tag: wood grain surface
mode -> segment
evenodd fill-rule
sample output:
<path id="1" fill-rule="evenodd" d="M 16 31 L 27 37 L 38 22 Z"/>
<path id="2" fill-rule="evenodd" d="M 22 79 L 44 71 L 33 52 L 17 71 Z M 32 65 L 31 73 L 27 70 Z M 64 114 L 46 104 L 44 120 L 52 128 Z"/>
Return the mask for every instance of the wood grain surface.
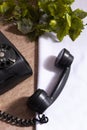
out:
<path id="1" fill-rule="evenodd" d="M 0 96 L 0 110 L 6 111 L 7 112 L 13 115 L 21 118 L 25 118 L 28 119 L 33 117 L 34 116 L 35 116 L 33 112 L 27 107 L 26 103 L 28 98 L 34 91 L 36 86 L 35 85 L 35 74 L 37 59 L 37 43 L 29 41 L 28 37 L 24 36 L 19 32 L 16 29 L 16 28 L 10 25 L 9 26 L 5 25 L 4 26 L 0 25 L 0 31 L 2 31 L 7 38 L 12 42 L 21 53 L 24 56 L 31 66 L 33 71 L 33 75 L 22 82 L 14 87 L 14 88 L 7 92 L 1 95 Z M 11 125 L 4 122 L 0 121 L 0 130 L 32 130 L 36 129 L 34 127 L 30 127 L 26 128 L 27 127 L 20 128 L 22 127 L 11 126 Z"/>

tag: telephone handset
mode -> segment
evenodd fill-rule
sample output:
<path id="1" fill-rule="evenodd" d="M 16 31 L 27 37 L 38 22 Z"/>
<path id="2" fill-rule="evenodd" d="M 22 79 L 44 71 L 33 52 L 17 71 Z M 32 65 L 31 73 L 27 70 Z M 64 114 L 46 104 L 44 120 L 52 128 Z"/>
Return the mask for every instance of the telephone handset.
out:
<path id="1" fill-rule="evenodd" d="M 73 57 L 74 58 L 70 53 L 69 51 L 64 48 L 59 54 L 55 61 L 54 65 L 59 69 L 60 73 L 61 73 L 59 78 L 58 79 L 57 83 L 54 87 L 49 97 L 47 93 L 48 92 L 43 91 L 45 90 L 40 89 L 36 90 L 36 92 L 30 97 L 29 98 L 27 103 L 30 108 L 31 106 L 31 109 L 41 114 L 54 102 L 59 95 L 63 89 L 68 78 L 70 71 L 71 65 L 73 61 Z M 61 70 L 62 68 L 62 72 Z"/>
<path id="2" fill-rule="evenodd" d="M 56 99 L 59 95 L 63 89 L 68 78 L 70 71 L 71 65 L 73 61 L 74 58 L 67 49 L 64 48 L 59 54 L 56 59 L 54 65 L 57 67 L 61 74 L 60 73 L 60 77 L 59 77 L 56 85 L 54 86 L 52 91 L 50 95 L 47 94 L 47 92 L 41 89 L 36 90 L 36 91 L 33 95 L 29 97 L 27 103 L 28 107 L 29 107 L 34 111 L 38 113 L 38 118 L 28 119 L 30 120 L 18 118 L 4 112 L 0 111 L 0 119 L 9 123 L 12 124 L 19 126 L 28 126 L 35 125 L 36 122 L 38 122 L 42 124 L 48 122 L 48 117 L 46 117 L 43 113 Z M 10 42 L 0 31 L 0 94 L 1 94 L 14 86 L 15 83 L 18 83 L 22 78 L 30 76 L 32 74 L 32 70 L 30 66 L 24 58 L 16 48 Z M 60 67 L 63 70 L 61 71 L 60 71 Z M 42 114 L 42 116 L 39 115 Z"/>

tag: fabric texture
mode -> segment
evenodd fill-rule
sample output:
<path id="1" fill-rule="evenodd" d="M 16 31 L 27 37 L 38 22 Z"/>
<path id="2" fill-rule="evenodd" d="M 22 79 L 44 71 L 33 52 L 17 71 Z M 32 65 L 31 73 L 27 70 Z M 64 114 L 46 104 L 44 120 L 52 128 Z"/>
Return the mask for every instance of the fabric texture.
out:
<path id="1" fill-rule="evenodd" d="M 55 60 L 61 50 L 64 48 L 68 49 L 73 56 L 74 56 L 74 60 L 71 66 L 71 69 L 69 77 L 65 86 L 63 90 L 59 96 L 56 100 L 45 112 L 45 114 L 49 117 L 49 121 L 47 124 L 41 125 L 37 124 L 36 126 L 36 130 L 87 130 L 87 27 L 85 27 L 85 28 L 79 37 L 73 42 L 68 36 L 64 38 L 65 39 L 61 42 L 58 42 L 55 35 L 50 33 L 51 34 L 45 34 L 39 38 L 39 47 L 38 51 L 39 55 L 38 66 L 38 81 L 37 88 L 39 88 L 43 89 L 49 93 L 52 91 L 52 88 L 57 80 L 58 76 L 58 70 L 54 65 Z M 74 10 L 76 8 L 84 9 L 86 12 L 87 10 L 87 1 L 85 0 L 76 0 L 73 6 Z M 85 24 L 87 22 L 87 18 L 85 18 L 84 21 Z"/>

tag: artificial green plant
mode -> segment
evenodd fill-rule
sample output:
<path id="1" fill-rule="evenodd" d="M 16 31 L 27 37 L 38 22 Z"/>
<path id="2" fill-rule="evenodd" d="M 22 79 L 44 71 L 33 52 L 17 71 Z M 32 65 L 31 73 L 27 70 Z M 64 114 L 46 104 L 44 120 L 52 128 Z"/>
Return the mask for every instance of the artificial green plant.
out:
<path id="1" fill-rule="evenodd" d="M 84 11 L 80 9 L 77 9 L 73 10 L 72 7 L 71 7 L 74 2 L 74 0 L 36 0 L 38 1 L 30 0 L 0 0 L 0 18 L 6 22 L 11 22 L 16 24 L 18 30 L 22 32 L 24 34 L 28 34 L 32 40 L 36 40 L 38 37 L 46 32 L 52 32 L 56 33 L 57 37 L 60 40 L 58 41 L 62 41 L 65 36 L 68 35 L 74 41 L 80 34 L 84 28 L 85 24 L 84 26 L 83 19 L 87 16 L 87 12 Z"/>

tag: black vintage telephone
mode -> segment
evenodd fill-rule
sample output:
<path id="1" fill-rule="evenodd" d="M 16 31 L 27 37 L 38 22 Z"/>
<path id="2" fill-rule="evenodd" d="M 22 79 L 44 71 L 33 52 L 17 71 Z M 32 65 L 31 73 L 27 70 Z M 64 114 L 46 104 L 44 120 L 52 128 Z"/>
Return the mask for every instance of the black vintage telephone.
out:
<path id="1" fill-rule="evenodd" d="M 0 94 L 4 93 L 5 92 L 14 86 L 20 81 L 26 78 L 32 74 L 32 70 L 30 66 L 24 58 L 12 43 L 0 32 Z M 70 67 L 72 63 L 74 58 L 73 57 L 70 53 L 69 51 L 64 48 L 60 53 L 56 59 L 55 63 L 54 64 L 59 70 L 60 71 L 62 69 L 60 77 L 59 76 L 58 81 L 53 90 L 51 93 L 50 97 L 44 90 L 40 89 L 36 90 L 36 92 L 30 97 L 28 99 L 27 103 L 28 107 L 32 107 L 30 108 L 39 114 L 38 115 L 42 114 L 56 99 L 59 95 L 64 87 L 65 84 L 68 78 L 70 70 Z M 43 114 L 41 118 L 41 116 L 38 116 L 38 118 L 28 119 L 30 120 L 22 119 L 21 119 L 17 117 L 11 116 L 11 115 L 4 112 L 0 111 L 0 119 L 9 123 L 14 124 L 20 126 L 26 126 L 35 125 L 36 122 L 44 123 L 48 122 L 48 118 Z M 22 69 L 22 73 L 21 71 Z"/>
<path id="2" fill-rule="evenodd" d="M 25 59 L 16 48 L 0 31 L 0 94 L 2 94 L 6 91 L 15 86 L 15 85 L 29 76 L 32 75 L 32 70 L 30 66 Z"/>

